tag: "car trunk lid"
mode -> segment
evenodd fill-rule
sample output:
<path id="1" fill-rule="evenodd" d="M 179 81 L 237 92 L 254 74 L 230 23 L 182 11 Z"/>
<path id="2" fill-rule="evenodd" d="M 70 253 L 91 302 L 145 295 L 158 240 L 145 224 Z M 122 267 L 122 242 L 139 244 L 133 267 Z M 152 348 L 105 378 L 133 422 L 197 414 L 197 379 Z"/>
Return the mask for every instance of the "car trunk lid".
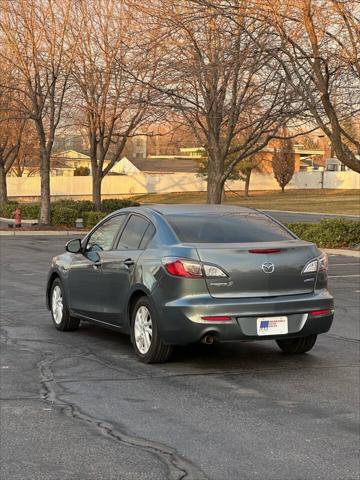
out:
<path id="1" fill-rule="evenodd" d="M 316 273 L 303 274 L 302 272 L 306 264 L 311 260 L 320 255 L 316 245 L 297 240 L 277 242 L 266 242 L 247 244 L 201 244 L 195 245 L 201 262 L 217 265 L 227 273 L 229 277 L 206 278 L 207 287 L 211 296 L 217 298 L 264 297 L 302 294 L 313 292 L 316 281 Z"/>

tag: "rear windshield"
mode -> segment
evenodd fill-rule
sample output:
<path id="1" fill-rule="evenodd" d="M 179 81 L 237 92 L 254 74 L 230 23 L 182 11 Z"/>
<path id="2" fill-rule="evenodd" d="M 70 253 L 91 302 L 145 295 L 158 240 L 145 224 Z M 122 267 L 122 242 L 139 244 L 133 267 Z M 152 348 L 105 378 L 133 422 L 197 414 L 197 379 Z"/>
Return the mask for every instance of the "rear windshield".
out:
<path id="1" fill-rule="evenodd" d="M 186 214 L 167 215 L 166 218 L 175 232 L 181 242 L 188 243 L 242 243 L 284 240 L 295 239 L 292 235 L 280 225 L 264 215 L 251 213 L 249 214 L 203 215 L 197 214 L 186 215 Z"/>

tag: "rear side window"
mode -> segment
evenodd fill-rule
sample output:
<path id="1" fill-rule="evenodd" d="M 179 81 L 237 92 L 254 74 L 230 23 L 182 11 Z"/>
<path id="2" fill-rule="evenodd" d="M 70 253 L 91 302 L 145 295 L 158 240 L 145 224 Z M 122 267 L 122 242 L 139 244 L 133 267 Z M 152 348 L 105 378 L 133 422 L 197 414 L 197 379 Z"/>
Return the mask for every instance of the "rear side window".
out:
<path id="1" fill-rule="evenodd" d="M 150 223 L 144 234 L 140 244 L 139 249 L 146 249 L 147 246 L 153 237 L 155 233 L 155 227 Z"/>
<path id="2" fill-rule="evenodd" d="M 295 239 L 292 235 L 280 225 L 264 215 L 251 213 L 249 214 L 236 214 L 216 215 L 212 214 L 204 215 L 168 215 L 166 218 L 180 240 L 185 243 L 242 243 L 284 240 Z"/>
<path id="3" fill-rule="evenodd" d="M 136 215 L 132 215 L 126 225 L 121 235 L 117 248 L 118 250 L 129 249 L 138 249 L 141 241 L 145 232 L 148 227 L 150 222 L 144 218 L 140 216 Z"/>

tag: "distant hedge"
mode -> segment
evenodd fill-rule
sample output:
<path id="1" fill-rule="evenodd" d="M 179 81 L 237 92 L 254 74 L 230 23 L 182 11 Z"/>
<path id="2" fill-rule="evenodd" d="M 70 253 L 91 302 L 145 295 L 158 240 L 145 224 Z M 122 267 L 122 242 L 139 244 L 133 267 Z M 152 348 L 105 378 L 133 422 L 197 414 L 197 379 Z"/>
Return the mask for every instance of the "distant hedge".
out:
<path id="1" fill-rule="evenodd" d="M 56 209 L 51 209 L 51 224 L 58 226 L 65 226 L 74 228 L 76 220 L 78 217 L 78 213 L 76 209 L 63 206 L 55 208 Z"/>
<path id="2" fill-rule="evenodd" d="M 73 209 L 77 211 L 79 217 L 84 212 L 92 211 L 94 208 L 94 206 L 92 202 L 88 200 L 81 200 L 77 201 L 73 200 L 58 200 L 56 201 L 51 203 L 51 209 L 52 211 L 58 208 L 60 208 L 64 207 Z"/>
<path id="3" fill-rule="evenodd" d="M 88 212 L 84 212 L 82 216 L 83 220 L 83 223 L 84 227 L 89 229 L 96 225 L 99 221 L 107 215 L 108 214 L 104 212 L 94 211 L 90 211 Z"/>
<path id="4" fill-rule="evenodd" d="M 40 206 L 37 204 L 20 204 L 14 201 L 11 201 L 6 203 L 0 203 L 0 216 L 7 218 L 13 218 L 13 213 L 16 208 L 20 206 L 21 214 L 23 219 L 31 219 L 38 220 L 40 213 Z"/>
<path id="5" fill-rule="evenodd" d="M 132 206 L 137 206 L 140 204 L 131 200 L 121 199 L 104 199 L 101 205 L 101 212 L 94 211 L 94 206 L 92 202 L 88 200 L 59 200 L 52 202 L 50 208 L 51 224 L 56 225 L 65 225 L 70 227 L 74 227 L 77 218 L 83 218 L 84 222 L 84 227 L 91 228 L 100 220 L 105 216 L 113 211 Z M 28 204 L 26 203 L 20 204 L 16 201 L 9 201 L 5 203 L 0 203 L 0 216 L 10 219 L 13 218 L 13 212 L 18 206 L 21 210 L 21 215 L 22 219 L 32 219 L 38 221 L 40 214 L 40 204 Z"/>
<path id="6" fill-rule="evenodd" d="M 307 241 L 314 243 L 323 248 L 352 247 L 360 244 L 360 221 L 356 221 L 337 219 L 330 219 L 323 219 L 318 223 L 299 222 L 287 224 L 287 227 L 301 239 Z"/>
<path id="7" fill-rule="evenodd" d="M 131 200 L 123 199 L 106 199 L 101 202 L 101 209 L 103 212 L 110 213 L 119 209 L 130 207 L 138 206 L 141 205 L 137 202 Z"/>

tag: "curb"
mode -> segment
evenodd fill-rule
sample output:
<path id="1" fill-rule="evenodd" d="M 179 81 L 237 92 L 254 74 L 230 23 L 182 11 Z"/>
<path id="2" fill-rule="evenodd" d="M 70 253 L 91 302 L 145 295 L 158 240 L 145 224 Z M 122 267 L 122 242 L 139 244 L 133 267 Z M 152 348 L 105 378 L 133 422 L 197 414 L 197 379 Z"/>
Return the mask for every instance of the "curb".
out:
<path id="1" fill-rule="evenodd" d="M 360 217 L 356 215 L 342 214 L 327 213 L 319 212 L 314 212 L 294 211 L 281 210 L 269 209 L 258 209 L 261 211 L 268 212 L 283 213 L 287 213 L 305 215 L 315 215 L 327 217 L 343 217 L 354 218 L 358 218 Z"/>
<path id="2" fill-rule="evenodd" d="M 14 228 L 13 230 L 7 231 L 0 231 L 0 237 L 3 236 L 62 236 L 85 235 L 89 232 L 87 231 L 66 231 L 68 230 L 60 231 L 52 231 L 54 230 L 46 231 L 16 231 Z"/>
<path id="3" fill-rule="evenodd" d="M 330 255 L 341 255 L 345 256 L 359 258 L 360 260 L 360 252 L 359 250 L 355 250 L 337 249 L 320 249 L 324 252 Z"/>
<path id="4" fill-rule="evenodd" d="M 30 224 L 30 225 L 38 222 L 38 220 L 36 219 L 22 219 L 21 222 L 23 224 Z M 13 218 L 9 219 L 4 217 L 0 217 L 0 221 L 6 223 L 14 223 L 14 219 Z"/>

